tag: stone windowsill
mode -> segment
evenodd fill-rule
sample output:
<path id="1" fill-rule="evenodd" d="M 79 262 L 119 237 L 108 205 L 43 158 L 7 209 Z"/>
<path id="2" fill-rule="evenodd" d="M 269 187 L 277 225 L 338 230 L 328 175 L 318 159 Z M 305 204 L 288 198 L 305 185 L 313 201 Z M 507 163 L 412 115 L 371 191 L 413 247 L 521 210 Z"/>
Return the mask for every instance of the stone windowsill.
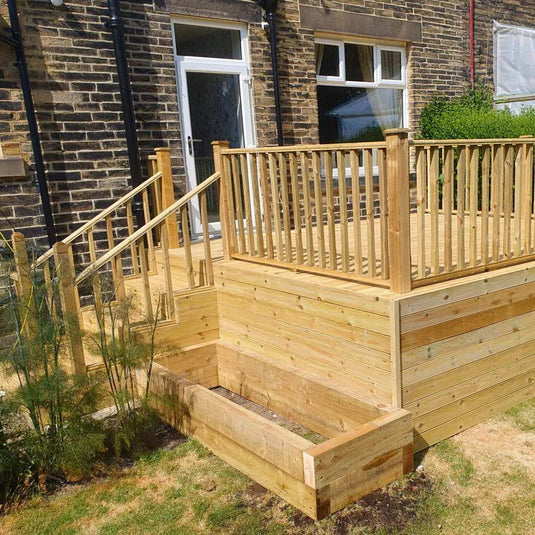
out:
<path id="1" fill-rule="evenodd" d="M 24 178 L 26 174 L 25 166 L 23 158 L 20 156 L 14 156 L 10 157 L 0 158 L 0 181 L 8 181 L 10 180 Z"/>

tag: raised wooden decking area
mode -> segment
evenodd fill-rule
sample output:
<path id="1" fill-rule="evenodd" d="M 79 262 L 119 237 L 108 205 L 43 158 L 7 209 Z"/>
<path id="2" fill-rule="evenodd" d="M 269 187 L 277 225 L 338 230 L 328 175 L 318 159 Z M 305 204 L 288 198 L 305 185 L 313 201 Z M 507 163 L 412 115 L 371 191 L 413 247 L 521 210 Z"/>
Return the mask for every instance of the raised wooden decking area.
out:
<path id="1" fill-rule="evenodd" d="M 197 438 L 224 459 L 317 519 L 404 474 L 412 466 L 412 449 L 421 450 L 535 394 L 535 223 L 532 138 L 505 140 L 408 141 L 406 132 L 389 132 L 386 142 L 348 145 L 230 149 L 223 143 L 214 143 L 215 174 L 179 200 L 174 200 L 169 154 L 159 150 L 151 178 L 39 259 L 46 279 L 51 256 L 66 282 L 60 286 L 62 309 L 90 327 L 77 290 L 83 282 L 101 297 L 101 279 L 111 278 L 117 302 L 133 292 L 142 318 L 154 319 L 157 302 L 163 304 L 155 338 L 160 354 L 153 387 L 154 403 L 169 423 Z M 209 390 L 218 385 L 293 420 L 327 439 L 318 446 L 232 406 Z M 209 239 L 205 191 L 216 182 L 220 185 L 222 240 Z M 78 330 L 69 333 L 69 352 L 75 373 L 89 373 L 99 364 L 89 362 Z M 74 276 L 72 241 L 86 233 L 90 265 Z M 112 214 L 127 213 L 128 237 L 116 244 Z M 193 200 L 204 231 L 197 244 L 190 237 L 190 204 Z M 131 203 L 136 194 L 143 196 L 145 224 L 135 231 Z M 96 226 L 105 224 L 108 250 L 97 258 Z M 411 150 L 416 187 L 410 192 Z M 147 326 L 140 325 L 136 335 L 146 340 Z M 18 282 L 28 276 L 18 263 Z"/>

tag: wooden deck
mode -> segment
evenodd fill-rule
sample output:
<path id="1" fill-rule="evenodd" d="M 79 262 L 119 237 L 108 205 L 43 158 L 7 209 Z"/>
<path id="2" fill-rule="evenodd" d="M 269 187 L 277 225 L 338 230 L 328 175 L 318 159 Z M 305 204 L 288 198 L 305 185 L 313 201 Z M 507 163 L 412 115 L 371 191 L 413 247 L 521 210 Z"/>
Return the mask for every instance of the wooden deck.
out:
<path id="1" fill-rule="evenodd" d="M 426 213 L 422 224 L 423 233 L 418 231 L 418 214 L 412 211 L 410 218 L 411 275 L 416 286 L 427 277 L 443 275 L 453 277 L 452 272 L 463 271 L 492 270 L 500 267 L 499 263 L 516 262 L 513 253 L 514 243 L 510 226 L 503 217 L 497 218 L 498 253 L 495 258 L 496 266 L 489 265 L 492 255 L 492 250 L 484 246 L 483 219 L 480 214 L 471 221 L 469 213 L 465 213 L 464 218 L 455 213 L 452 219 L 451 246 L 450 260 L 451 266 L 446 270 L 446 254 L 447 219 L 444 213 L 439 213 L 435 219 L 430 213 Z M 359 268 L 351 244 L 355 242 L 355 227 L 350 219 L 344 227 L 338 221 L 334 226 L 336 253 L 334 262 L 327 261 L 327 268 L 337 272 L 325 274 L 331 277 L 350 280 L 354 275 L 371 276 L 386 280 L 388 276 L 383 259 L 384 243 L 389 239 L 385 235 L 380 218 L 376 217 L 372 221 L 373 231 L 369 231 L 369 221 L 362 219 L 359 224 L 360 230 L 358 237 L 361 245 L 362 255 Z M 257 255 L 246 256 L 237 253 L 234 258 L 281 266 L 288 264 L 289 269 L 319 273 L 316 268 L 308 267 L 318 265 L 318 227 L 314 225 L 311 229 L 313 247 L 310 255 L 305 242 L 302 248 L 304 264 L 296 265 L 297 251 L 295 245 L 290 248 L 289 262 L 286 247 L 280 256 L 275 242 L 274 247 L 275 257 L 285 259 L 280 261 L 269 261 Z M 349 261 L 347 271 L 343 270 L 342 245 L 345 234 L 350 245 L 348 255 Z M 467 245 L 470 241 L 475 228 L 476 237 L 474 243 L 476 253 L 470 260 Z M 215 260 L 223 255 L 221 240 L 214 240 Z M 359 279 L 372 285 L 380 284 L 380 281 Z M 294 228 L 291 232 L 292 243 L 296 243 L 296 232 Z M 197 247 L 197 256 L 202 257 L 201 248 Z M 369 258 L 375 258 L 373 271 Z M 535 234 L 535 218 L 531 225 Z M 527 261 L 521 257 L 517 263 Z M 434 233 L 438 238 L 434 243 Z"/>
<path id="2" fill-rule="evenodd" d="M 40 258 L 45 280 L 50 280 L 52 256 L 64 279 L 59 288 L 63 313 L 71 313 L 90 332 L 92 324 L 80 304 L 79 285 L 86 280 L 101 299 L 101 276 L 111 274 L 117 302 L 128 293 L 135 294 L 141 318 L 153 318 L 157 303 L 163 303 L 155 340 L 160 353 L 153 386 L 153 403 L 171 424 L 202 441 L 218 455 L 311 516 L 318 519 L 411 470 L 413 450 L 421 450 L 535 395 L 535 220 L 533 201 L 533 139 L 437 141 L 408 141 L 406 132 L 390 132 L 385 143 L 323 146 L 228 149 L 227 143 L 214 144 L 215 173 L 179 200 L 174 200 L 169 152 L 158 152 L 154 176 Z M 328 439 L 317 446 L 223 401 L 210 388 L 221 386 L 324 435 Z M 206 190 L 217 182 L 221 185 L 222 240 L 210 240 L 206 231 L 196 244 L 189 235 L 189 201 L 198 197 L 201 220 L 207 229 Z M 92 373 L 99 363 L 90 361 L 78 328 L 67 333 L 68 353 L 75 373 Z M 91 265 L 76 274 L 70 242 L 86 234 Z M 18 235 L 17 285 L 20 296 L 28 289 L 28 261 Z M 115 244 L 113 213 L 127 213 L 129 236 Z M 132 200 L 137 193 L 143 196 L 146 224 L 134 231 Z M 97 258 L 95 228 L 105 223 L 109 250 Z M 416 196 L 409 194 L 409 144 L 416 154 Z M 136 336 L 145 341 L 150 331 L 145 323 L 136 326 Z M 374 176 L 374 157 L 378 168 L 378 181 Z"/>

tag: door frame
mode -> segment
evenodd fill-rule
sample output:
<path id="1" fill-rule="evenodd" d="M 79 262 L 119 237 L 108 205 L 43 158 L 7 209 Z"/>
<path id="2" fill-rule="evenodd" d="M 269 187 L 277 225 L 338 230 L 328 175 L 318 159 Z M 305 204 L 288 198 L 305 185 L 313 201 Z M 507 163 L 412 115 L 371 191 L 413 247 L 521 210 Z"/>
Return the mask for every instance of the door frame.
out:
<path id="1" fill-rule="evenodd" d="M 186 187 L 188 192 L 197 185 L 197 180 L 194 157 L 189 151 L 188 142 L 188 137 L 193 138 L 186 73 L 190 72 L 212 74 L 227 74 L 239 76 L 240 98 L 243 134 L 243 147 L 255 147 L 255 137 L 253 103 L 251 94 L 247 28 L 244 24 L 214 21 L 184 17 L 172 17 L 173 51 L 175 62 L 183 155 L 186 175 Z M 175 23 L 236 30 L 240 30 L 241 60 L 233 59 L 211 58 L 192 56 L 180 56 L 176 54 Z M 190 201 L 190 215 L 191 233 L 194 237 L 202 234 L 202 225 L 200 219 L 199 199 L 196 197 Z M 219 222 L 209 224 L 209 231 L 211 235 L 218 235 L 221 231 L 221 226 Z"/>

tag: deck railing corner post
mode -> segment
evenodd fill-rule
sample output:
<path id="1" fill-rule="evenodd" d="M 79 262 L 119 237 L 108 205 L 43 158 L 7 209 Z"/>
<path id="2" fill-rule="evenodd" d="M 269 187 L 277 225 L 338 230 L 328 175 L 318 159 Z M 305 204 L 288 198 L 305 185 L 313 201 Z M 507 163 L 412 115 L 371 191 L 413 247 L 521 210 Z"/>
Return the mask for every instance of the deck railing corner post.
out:
<path id="1" fill-rule="evenodd" d="M 161 208 L 164 210 L 175 203 L 174 186 L 172 171 L 170 149 L 167 147 L 155 148 L 158 171 L 162 173 L 161 182 Z M 166 223 L 169 247 L 172 249 L 179 247 L 178 222 L 176 213 L 174 213 L 166 218 Z"/>
<path id="2" fill-rule="evenodd" d="M 213 141 L 212 144 L 213 149 L 214 165 L 215 172 L 220 173 L 219 188 L 219 208 L 224 258 L 227 260 L 231 258 L 233 251 L 232 242 L 232 215 L 230 212 L 230 205 L 228 195 L 230 190 L 230 186 L 229 182 L 230 178 L 227 173 L 222 151 L 229 148 L 229 141 Z"/>
<path id="3" fill-rule="evenodd" d="M 409 129 L 390 129 L 385 131 L 386 143 L 387 177 L 387 189 L 389 249 L 389 269 L 391 290 L 397 293 L 405 293 L 410 292 L 412 287 L 411 270 L 410 233 L 409 152 Z"/>

